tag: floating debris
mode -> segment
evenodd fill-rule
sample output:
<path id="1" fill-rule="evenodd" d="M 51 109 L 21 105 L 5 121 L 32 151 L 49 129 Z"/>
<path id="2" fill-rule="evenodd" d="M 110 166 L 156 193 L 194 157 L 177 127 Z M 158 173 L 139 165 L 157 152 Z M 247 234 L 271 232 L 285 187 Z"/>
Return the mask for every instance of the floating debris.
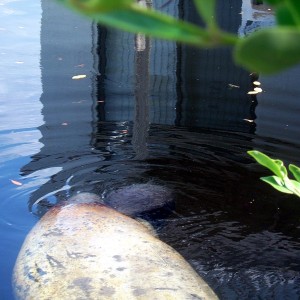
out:
<path id="1" fill-rule="evenodd" d="M 256 87 L 252 90 L 254 91 L 250 91 L 246 94 L 251 95 L 255 95 L 262 92 L 263 91 L 262 88 L 258 87 Z"/>
<path id="2" fill-rule="evenodd" d="M 24 185 L 20 182 L 15 180 L 10 180 L 12 184 L 13 183 L 15 185 L 20 186 Z"/>
<path id="3" fill-rule="evenodd" d="M 254 123 L 254 120 L 248 119 L 244 119 L 242 120 L 246 121 L 250 123 Z"/>
<path id="4" fill-rule="evenodd" d="M 255 87 L 254 90 L 255 91 L 259 93 L 261 93 L 263 90 L 261 88 L 257 87 Z"/>
<path id="5" fill-rule="evenodd" d="M 232 88 L 240 88 L 240 86 L 232 84 L 228 84 L 229 87 Z"/>
<path id="6" fill-rule="evenodd" d="M 77 80 L 81 79 L 86 78 L 86 75 L 76 75 L 72 77 L 73 80 Z"/>
<path id="7" fill-rule="evenodd" d="M 81 100 L 77 101 L 73 101 L 72 103 L 79 104 L 86 102 L 86 100 Z"/>
<path id="8" fill-rule="evenodd" d="M 251 95 L 255 95 L 259 93 L 258 91 L 250 91 L 246 94 Z"/>

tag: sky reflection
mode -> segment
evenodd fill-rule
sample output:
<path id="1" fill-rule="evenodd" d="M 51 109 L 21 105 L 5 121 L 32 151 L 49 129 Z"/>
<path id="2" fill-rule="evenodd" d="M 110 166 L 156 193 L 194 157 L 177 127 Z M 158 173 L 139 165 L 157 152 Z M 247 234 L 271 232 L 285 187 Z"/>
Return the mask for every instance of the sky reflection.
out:
<path id="1" fill-rule="evenodd" d="M 40 42 L 41 6 L 38 1 L 29 1 L 5 0 L 0 2 L 0 57 L 1 61 L 0 68 L 0 113 L 1 121 L 0 125 L 1 157 L 1 161 L 20 156 L 26 156 L 36 153 L 43 146 L 38 141 L 41 137 L 40 132 L 35 128 L 43 124 L 43 118 L 41 114 L 42 105 L 39 100 L 42 93 L 40 62 L 40 53 L 41 49 Z M 3 149 L 4 144 L 6 149 Z"/>
<path id="2" fill-rule="evenodd" d="M 18 185 L 13 184 L 13 180 L 21 182 L 20 170 L 24 164 L 28 163 L 31 156 L 38 152 L 43 145 L 39 142 L 41 134 L 38 128 L 44 123 L 41 112 L 42 106 L 40 99 L 42 92 L 40 61 L 41 46 L 40 41 L 41 19 L 42 10 L 40 1 L 30 0 L 0 0 L 0 124 L 0 184 L 1 188 L 0 217 L 0 236 L 1 240 L 0 249 L 0 275 L 2 282 L 0 289 L 1 299 L 12 299 L 11 288 L 11 273 L 17 253 L 25 234 L 32 226 L 35 221 L 27 210 L 27 201 L 22 201 L 28 198 L 27 192 L 32 189 L 22 190 L 18 189 Z"/>

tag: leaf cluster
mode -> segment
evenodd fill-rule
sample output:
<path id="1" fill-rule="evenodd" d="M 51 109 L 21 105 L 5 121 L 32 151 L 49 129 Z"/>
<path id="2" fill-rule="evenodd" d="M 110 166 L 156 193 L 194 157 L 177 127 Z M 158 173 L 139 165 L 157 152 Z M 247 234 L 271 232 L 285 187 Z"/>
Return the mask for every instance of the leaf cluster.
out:
<path id="1" fill-rule="evenodd" d="M 261 165 L 267 168 L 275 174 L 267 177 L 261 177 L 261 180 L 269 184 L 278 191 L 289 194 L 294 194 L 300 197 L 300 168 L 295 165 L 291 164 L 288 166 L 289 170 L 293 175 L 295 179 L 290 179 L 286 168 L 281 160 L 271 158 L 265 154 L 256 150 L 253 150 L 246 152 L 250 155 Z"/>
<path id="2" fill-rule="evenodd" d="M 188 22 L 177 19 L 148 7 L 143 7 L 134 0 L 116 0 L 112 1 L 102 0 L 58 0 L 58 1 L 104 25 L 113 27 L 127 31 L 137 33 L 143 33 L 158 38 L 175 41 L 200 47 L 208 48 L 229 45 L 233 47 L 233 52 L 234 60 L 239 64 L 252 71 L 267 74 L 275 73 L 292 66 L 300 62 L 300 0 L 266 0 L 273 8 L 275 12 L 277 23 L 275 27 L 263 29 L 253 33 L 246 37 L 240 38 L 236 35 L 224 31 L 219 28 L 216 18 L 216 0 L 193 0 L 197 11 L 206 25 L 203 27 L 197 26 Z"/>

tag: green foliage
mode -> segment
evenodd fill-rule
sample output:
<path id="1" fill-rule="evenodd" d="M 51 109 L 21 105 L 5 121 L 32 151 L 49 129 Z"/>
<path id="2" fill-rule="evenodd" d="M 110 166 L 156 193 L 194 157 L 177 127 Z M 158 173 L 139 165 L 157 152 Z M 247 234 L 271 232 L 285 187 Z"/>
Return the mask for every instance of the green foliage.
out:
<path id="1" fill-rule="evenodd" d="M 269 2 L 268 3 L 273 5 L 280 4 L 284 2 L 284 0 L 268 0 L 265 2 Z"/>
<path id="2" fill-rule="evenodd" d="M 300 182 L 300 168 L 292 164 L 290 164 L 289 167 L 289 169 L 297 181 Z"/>
<path id="3" fill-rule="evenodd" d="M 75 0 L 71 0 L 67 2 L 69 2 L 70 6 L 74 6 L 74 8 L 76 8 L 82 11 L 87 11 L 95 13 L 105 13 L 110 11 L 122 9 L 126 9 L 128 7 L 133 3 L 134 3 L 134 0 L 116 0 L 112 1 L 102 0 L 89 0 L 87 1 L 83 0 L 79 1 Z"/>
<path id="4" fill-rule="evenodd" d="M 178 39 L 180 36 L 184 43 L 204 45 L 209 44 L 209 36 L 205 31 L 195 26 L 183 23 L 162 15 L 156 14 L 149 10 L 149 11 L 137 8 L 137 9 L 124 10 L 120 11 L 114 11 L 103 15 L 95 14 L 90 15 L 97 21 L 101 22 L 106 25 L 124 29 L 125 30 L 131 32 L 140 32 L 168 40 Z"/>
<path id="5" fill-rule="evenodd" d="M 155 10 L 143 7 L 137 4 L 135 0 L 115 0 L 111 1 L 103 0 L 57 0 L 69 7 L 70 7 L 104 25 L 110 26 L 127 31 L 137 33 L 143 33 L 155 37 L 184 43 L 206 48 L 219 46 L 230 45 L 235 48 L 233 52 L 234 58 L 237 63 L 245 67 L 251 71 L 267 74 L 278 72 L 294 65 L 300 62 L 300 0 L 266 0 L 269 4 L 274 6 L 276 14 L 277 26 L 256 32 L 244 38 L 240 38 L 230 33 L 222 31 L 218 26 L 215 15 L 216 13 L 216 0 L 194 0 L 194 3 L 200 16 L 206 24 L 204 28 L 179 20 Z"/>
<path id="6" fill-rule="evenodd" d="M 234 53 L 235 61 L 239 64 L 250 70 L 258 70 L 262 73 L 267 74 L 278 72 L 287 67 L 290 67 L 300 62 L 300 31 L 294 27 L 281 27 L 279 28 L 273 28 L 260 30 L 247 38 L 240 41 L 235 48 Z"/>
<path id="7" fill-rule="evenodd" d="M 134 1 L 123 1 L 87 0 L 58 0 L 66 5 L 104 25 L 135 33 L 143 33 L 158 38 L 169 40 L 176 41 L 201 47 L 212 47 L 221 44 L 234 44 L 236 38 L 232 35 L 228 33 L 219 33 L 211 34 L 206 30 L 193 24 L 179 20 L 167 15 L 151 9 L 142 7 Z M 212 12 L 213 8 L 211 6 L 211 11 L 207 10 L 204 14 L 205 18 L 210 18 L 208 17 Z"/>
<path id="8" fill-rule="evenodd" d="M 209 29 L 213 29 L 213 28 L 217 27 L 215 17 L 216 1 L 214 0 L 209 1 L 205 0 L 195 0 L 194 2 L 197 9 L 200 15 L 206 24 Z"/>
<path id="9" fill-rule="evenodd" d="M 275 160 L 271 158 L 263 153 L 255 150 L 251 151 L 248 151 L 248 154 L 252 156 L 258 163 L 272 171 L 276 175 L 266 177 L 262 177 L 261 180 L 271 185 L 272 187 L 281 192 L 290 194 L 294 194 L 300 197 L 300 168 L 292 164 L 289 165 L 289 170 L 293 175 L 295 179 L 290 179 L 288 176 L 287 170 L 282 161 L 277 159 Z"/>

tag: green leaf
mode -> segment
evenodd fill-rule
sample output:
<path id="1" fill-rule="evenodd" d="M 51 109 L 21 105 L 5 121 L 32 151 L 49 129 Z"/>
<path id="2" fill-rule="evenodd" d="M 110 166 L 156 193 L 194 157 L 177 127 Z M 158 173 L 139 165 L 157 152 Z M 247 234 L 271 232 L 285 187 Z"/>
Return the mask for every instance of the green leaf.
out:
<path id="1" fill-rule="evenodd" d="M 272 5 L 276 5 L 284 2 L 286 0 L 267 0 L 265 1 Z"/>
<path id="2" fill-rule="evenodd" d="M 300 25 L 300 1 L 298 0 L 286 0 L 285 2 L 287 7 L 289 10 L 296 24 L 297 23 L 299 27 Z"/>
<path id="3" fill-rule="evenodd" d="M 290 27 L 281 27 L 277 28 L 272 28 L 261 30 L 252 34 L 246 38 L 240 39 L 234 51 L 234 57 L 236 62 L 250 70 L 266 74 L 271 74 L 292 66 L 300 62 L 300 30 Z"/>
<path id="4" fill-rule="evenodd" d="M 137 32 L 143 33 L 158 38 L 177 41 L 189 44 L 199 45 L 197 46 L 207 47 L 211 46 L 211 40 L 207 32 L 191 24 L 185 23 L 162 14 L 160 14 L 150 10 L 128 10 L 124 11 L 116 11 L 105 14 L 95 14 L 90 16 L 99 23 L 127 31 L 136 33 Z"/>
<path id="5" fill-rule="evenodd" d="M 266 177 L 261 177 L 260 179 L 265 182 L 271 185 L 272 187 L 281 192 L 289 194 L 293 194 L 293 192 L 292 192 L 288 189 L 282 185 L 281 180 L 279 177 L 275 176 L 270 176 Z"/>
<path id="6" fill-rule="evenodd" d="M 290 182 L 293 186 L 293 190 L 294 194 L 298 196 L 299 198 L 300 196 L 300 184 L 299 182 L 294 180 L 290 180 Z"/>
<path id="7" fill-rule="evenodd" d="M 291 164 L 289 165 L 289 169 L 297 181 L 300 182 L 300 168 L 295 165 Z"/>
<path id="8" fill-rule="evenodd" d="M 279 160 L 274 160 L 265 154 L 259 151 L 255 150 L 247 151 L 247 153 L 253 157 L 258 163 L 272 171 L 272 172 L 280 178 L 283 179 L 285 176 L 284 172 L 283 172 L 281 167 L 283 164 L 284 163 Z"/>
<path id="9" fill-rule="evenodd" d="M 292 192 L 297 195 L 300 195 L 300 183 L 294 180 L 290 180 L 287 176 L 284 180 L 284 186 Z"/>
<path id="10" fill-rule="evenodd" d="M 283 176 L 287 176 L 287 170 L 285 166 L 284 165 L 283 161 L 276 159 L 272 161 L 275 161 L 273 162 L 277 164 L 280 170 L 281 174 L 283 174 Z"/>
<path id="11" fill-rule="evenodd" d="M 137 32 L 146 34 L 158 38 L 182 42 L 185 43 L 205 47 L 213 46 L 216 43 L 206 30 L 202 29 L 196 25 L 178 20 L 172 17 L 155 11 L 150 9 L 144 8 L 137 4 L 130 4 L 125 1 L 122 6 L 115 10 L 107 9 L 104 13 L 102 10 L 103 7 L 97 6 L 95 10 L 88 8 L 85 6 L 78 6 L 78 2 L 83 2 L 79 0 L 60 0 L 60 1 L 93 19 L 99 23 L 129 32 L 137 33 Z M 93 0 L 92 2 L 97 2 L 97 0 Z M 99 2 L 105 2 L 104 0 Z"/>
<path id="12" fill-rule="evenodd" d="M 93 12 L 101 12 L 101 13 L 110 11 L 118 9 L 123 9 L 130 6 L 136 1 L 132 0 L 116 0 L 112 1 L 102 0 L 58 0 L 58 1 L 63 3 L 68 6 L 75 8 L 78 10 L 88 12 L 86 11 Z"/>
<path id="13" fill-rule="evenodd" d="M 208 27 L 213 28 L 217 27 L 215 16 L 216 12 L 216 1 L 214 0 L 194 0 L 195 5 L 199 13 L 204 21 L 207 25 Z"/>
<path id="14" fill-rule="evenodd" d="M 286 5 L 280 5 L 276 10 L 276 18 L 277 22 L 279 25 L 288 26 L 297 26 L 297 24 L 294 19 L 292 15 L 291 14 L 290 10 L 288 9 Z"/>

